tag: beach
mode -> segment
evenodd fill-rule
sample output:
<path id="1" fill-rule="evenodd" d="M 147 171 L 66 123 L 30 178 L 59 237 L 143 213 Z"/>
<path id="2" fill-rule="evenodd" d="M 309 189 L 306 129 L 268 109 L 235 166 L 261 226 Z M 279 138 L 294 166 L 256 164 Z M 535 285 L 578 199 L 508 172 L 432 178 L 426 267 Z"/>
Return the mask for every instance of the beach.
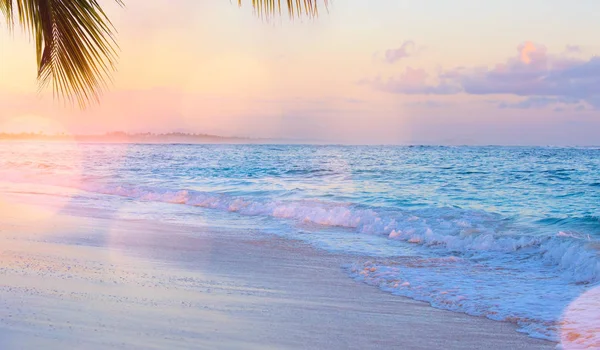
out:
<path id="1" fill-rule="evenodd" d="M 385 293 L 376 288 L 350 279 L 340 266 L 353 260 L 350 256 L 318 250 L 300 241 L 230 229 L 208 229 L 196 226 L 164 223 L 147 219 L 119 219 L 109 212 L 53 206 L 52 197 L 39 206 L 39 195 L 3 193 L 0 223 L 0 349 L 64 348 L 111 349 L 369 349 L 395 348 L 416 349 L 553 349 L 554 343 L 531 338 L 515 331 L 516 325 L 432 308 L 428 304 Z"/>
<path id="2" fill-rule="evenodd" d="M 118 0 L 92 1 L 0 0 L 0 17 L 8 26 L 0 32 L 0 293 L 0 350 L 29 349 L 514 349 L 600 350 L 600 47 L 591 33 L 596 32 L 598 2 L 546 2 L 402 1 L 258 0 L 218 1 Z"/>

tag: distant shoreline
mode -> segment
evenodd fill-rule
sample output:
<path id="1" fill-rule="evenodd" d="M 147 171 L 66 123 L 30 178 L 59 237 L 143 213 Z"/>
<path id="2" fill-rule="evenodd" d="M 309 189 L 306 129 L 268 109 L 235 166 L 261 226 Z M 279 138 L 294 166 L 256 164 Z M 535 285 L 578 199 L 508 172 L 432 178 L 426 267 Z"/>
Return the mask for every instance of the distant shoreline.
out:
<path id="1" fill-rule="evenodd" d="M 93 143 L 141 143 L 170 144 L 174 143 L 203 144 L 219 143 L 222 144 L 246 144 L 275 143 L 282 142 L 283 140 L 256 138 L 236 137 L 229 137 L 205 134 L 173 133 L 164 133 L 160 134 L 148 133 L 135 133 L 114 132 L 103 134 L 90 134 L 74 135 L 60 134 L 50 135 L 37 133 L 0 133 L 0 142 L 23 141 L 56 142 L 62 142 L 69 141 Z M 285 142 L 290 142 L 290 140 L 285 140 Z"/>
<path id="2" fill-rule="evenodd" d="M 258 138 L 231 136 L 222 136 L 206 134 L 178 133 L 179 132 L 157 134 L 151 133 L 134 133 L 114 132 L 103 134 L 79 134 L 81 135 L 30 133 L 0 133 L 0 143 L 15 142 L 67 142 L 121 144 L 202 144 L 265 145 L 318 145 L 361 146 L 379 146 L 420 147 L 478 147 L 553 148 L 580 148 L 593 149 L 600 148 L 600 145 L 539 145 L 515 144 L 511 145 L 493 144 L 462 144 L 442 143 L 438 144 L 430 143 L 383 144 L 369 143 L 348 143 L 310 139 L 266 138 Z"/>

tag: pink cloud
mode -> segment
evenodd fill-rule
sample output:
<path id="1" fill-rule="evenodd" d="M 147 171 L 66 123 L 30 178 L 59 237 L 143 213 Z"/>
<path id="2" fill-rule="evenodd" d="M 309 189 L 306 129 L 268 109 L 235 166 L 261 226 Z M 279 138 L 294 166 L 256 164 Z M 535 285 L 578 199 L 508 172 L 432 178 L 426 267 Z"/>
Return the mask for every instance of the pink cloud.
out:
<path id="1" fill-rule="evenodd" d="M 409 57 L 413 55 L 416 48 L 415 43 L 409 40 L 403 43 L 399 48 L 393 49 L 389 49 L 385 51 L 385 59 L 384 57 L 385 62 L 392 64 L 404 58 Z"/>
<path id="2" fill-rule="evenodd" d="M 364 80 L 360 81 L 360 84 L 369 85 L 379 90 L 395 93 L 408 94 L 452 94 L 458 92 L 454 86 L 444 84 L 434 85 L 427 85 L 428 73 L 422 69 L 414 69 L 410 67 L 407 67 L 404 73 L 396 77 L 385 79 L 378 77 L 372 80 Z"/>
<path id="3" fill-rule="evenodd" d="M 583 51 L 582 47 L 577 45 L 566 45 L 565 52 L 568 53 L 582 53 Z"/>
<path id="4" fill-rule="evenodd" d="M 542 64 L 546 59 L 546 48 L 543 46 L 534 44 L 533 42 L 528 41 L 518 46 L 518 50 L 521 62 L 527 65 L 532 64 Z"/>
<path id="5" fill-rule="evenodd" d="M 600 109 L 600 57 L 594 57 L 588 60 L 573 58 L 563 55 L 557 55 L 549 54 L 545 46 L 530 42 L 525 42 L 518 46 L 516 55 L 501 63 L 495 64 L 492 68 L 484 67 L 473 67 L 469 68 L 461 67 L 441 72 L 435 79 L 439 83 L 432 85 L 427 83 L 427 74 L 424 70 L 408 68 L 400 77 L 384 79 L 379 78 L 367 82 L 376 89 L 392 93 L 403 94 L 452 94 L 462 92 L 473 95 L 502 94 L 530 97 L 538 96 L 553 97 L 571 101 L 584 101 Z"/>

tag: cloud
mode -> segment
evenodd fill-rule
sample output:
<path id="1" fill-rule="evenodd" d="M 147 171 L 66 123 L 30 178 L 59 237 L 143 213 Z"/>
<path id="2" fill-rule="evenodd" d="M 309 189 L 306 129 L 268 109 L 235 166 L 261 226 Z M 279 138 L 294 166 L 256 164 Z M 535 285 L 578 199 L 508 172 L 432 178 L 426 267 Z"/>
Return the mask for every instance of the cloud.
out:
<path id="1" fill-rule="evenodd" d="M 510 108 L 521 109 L 527 109 L 544 108 L 549 106 L 558 105 L 576 105 L 580 103 L 580 99 L 566 98 L 547 97 L 541 96 L 537 96 L 535 97 L 531 97 L 521 101 L 514 103 L 500 102 L 498 105 L 499 108 L 506 109 Z"/>
<path id="2" fill-rule="evenodd" d="M 594 108 L 599 109 L 600 109 L 600 95 L 598 95 L 591 98 L 586 99 L 586 102 L 593 106 Z"/>
<path id="3" fill-rule="evenodd" d="M 545 96 L 566 97 L 584 99 L 600 94 L 600 58 L 593 58 L 588 61 L 557 56 L 548 55 L 544 47 L 530 43 L 519 45 L 517 57 L 512 58 L 504 63 L 496 65 L 493 69 L 475 68 L 460 72 L 456 76 L 457 83 L 461 86 L 466 93 L 478 95 L 489 94 L 508 94 L 522 96 Z"/>
<path id="4" fill-rule="evenodd" d="M 358 83 L 371 86 L 376 89 L 392 93 L 413 95 L 418 94 L 437 94 L 441 95 L 452 94 L 459 92 L 456 87 L 441 83 L 437 85 L 428 85 L 427 82 L 428 74 L 422 69 L 414 69 L 410 67 L 407 67 L 404 73 L 397 77 L 385 79 L 378 77 L 372 80 L 364 79 Z"/>
<path id="5" fill-rule="evenodd" d="M 364 100 L 355 98 L 344 98 L 343 101 L 348 103 L 357 104 L 361 104 L 365 102 Z"/>
<path id="6" fill-rule="evenodd" d="M 543 47 L 536 47 L 536 45 L 531 42 L 527 42 L 520 45 L 518 49 L 520 56 L 520 61 L 525 64 L 530 64 L 534 58 L 544 57 L 547 50 Z"/>
<path id="7" fill-rule="evenodd" d="M 420 69 L 409 69 L 399 77 L 384 79 L 378 78 L 370 83 L 374 88 L 392 93 L 405 94 L 449 94 L 462 92 L 473 95 L 483 95 L 502 94 L 529 97 L 541 97 L 576 100 L 582 100 L 600 109 L 600 57 L 593 57 L 588 60 L 572 58 L 562 55 L 553 55 L 548 53 L 546 47 L 532 42 L 525 42 L 517 47 L 516 55 L 503 62 L 490 67 L 461 67 L 443 71 L 433 79 L 438 81 L 437 85 L 426 85 L 427 72 Z M 530 100 L 524 105 L 532 105 L 539 104 L 542 100 Z"/>
<path id="8" fill-rule="evenodd" d="M 582 47 L 577 45 L 566 45 L 565 52 L 568 53 L 582 53 L 583 51 Z"/>
<path id="9" fill-rule="evenodd" d="M 409 103 L 405 104 L 410 107 L 425 108 L 439 108 L 451 106 L 452 104 L 447 102 L 432 100 L 424 100 L 426 101 L 421 101 Z"/>
<path id="10" fill-rule="evenodd" d="M 399 48 L 395 49 L 389 49 L 385 51 L 384 61 L 388 63 L 392 64 L 404 58 L 409 57 L 413 55 L 416 48 L 415 43 L 409 40 L 403 43 Z"/>

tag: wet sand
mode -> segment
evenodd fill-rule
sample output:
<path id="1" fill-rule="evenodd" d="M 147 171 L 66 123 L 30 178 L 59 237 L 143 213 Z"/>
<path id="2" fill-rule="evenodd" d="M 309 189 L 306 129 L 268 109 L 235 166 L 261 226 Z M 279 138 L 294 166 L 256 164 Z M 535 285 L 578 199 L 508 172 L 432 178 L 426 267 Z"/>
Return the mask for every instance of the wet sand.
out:
<path id="1" fill-rule="evenodd" d="M 515 325 L 436 309 L 424 303 L 388 294 L 350 279 L 341 268 L 351 257 L 326 253 L 312 248 L 300 242 L 264 235 L 236 233 L 141 220 L 103 219 L 101 213 L 71 212 L 41 214 L 44 208 L 13 205 L 15 198 L 0 204 L 0 349 L 219 349 L 555 349 L 554 343 L 533 339 L 515 331 Z"/>

